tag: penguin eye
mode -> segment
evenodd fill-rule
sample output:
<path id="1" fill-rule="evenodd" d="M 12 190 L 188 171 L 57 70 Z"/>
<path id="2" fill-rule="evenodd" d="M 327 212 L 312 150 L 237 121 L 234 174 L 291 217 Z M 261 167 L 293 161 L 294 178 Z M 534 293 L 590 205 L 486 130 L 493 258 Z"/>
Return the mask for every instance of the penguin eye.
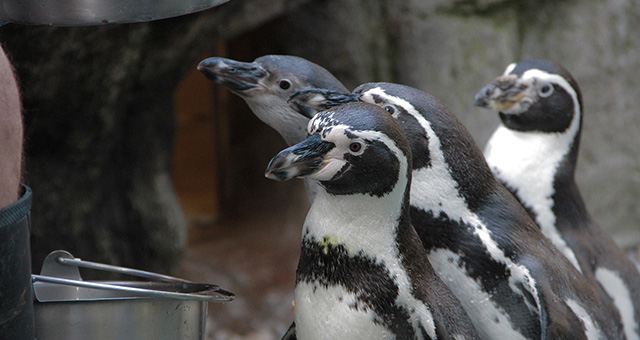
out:
<path id="1" fill-rule="evenodd" d="M 387 105 L 383 107 L 387 112 L 393 115 L 396 111 L 396 110 L 393 106 Z"/>
<path id="2" fill-rule="evenodd" d="M 290 88 L 292 84 L 290 83 L 292 82 L 287 79 L 281 79 L 279 83 L 279 87 L 284 90 L 286 90 Z"/>
<path id="3" fill-rule="evenodd" d="M 363 149 L 363 146 L 361 142 L 351 142 L 349 145 L 349 149 L 352 153 L 356 154 L 360 154 Z"/>
<path id="4" fill-rule="evenodd" d="M 547 84 L 542 85 L 539 92 L 541 97 L 546 97 L 550 96 L 553 92 L 553 87 L 552 85 L 547 83 Z"/>

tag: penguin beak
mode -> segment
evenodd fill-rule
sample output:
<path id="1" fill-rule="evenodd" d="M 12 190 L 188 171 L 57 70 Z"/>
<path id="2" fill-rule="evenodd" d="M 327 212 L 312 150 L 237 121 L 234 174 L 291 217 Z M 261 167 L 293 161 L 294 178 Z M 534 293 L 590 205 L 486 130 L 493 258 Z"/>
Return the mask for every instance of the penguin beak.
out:
<path id="1" fill-rule="evenodd" d="M 282 151 L 272 158 L 265 172 L 265 176 L 270 179 L 279 181 L 283 181 L 295 178 L 301 178 L 309 176 L 316 173 L 322 169 L 326 163 L 325 158 L 328 152 L 335 147 L 334 143 L 323 141 L 317 133 L 308 137 L 303 141 Z"/>
<path id="2" fill-rule="evenodd" d="M 485 108 L 492 109 L 502 112 L 507 111 L 519 103 L 522 104 L 529 104 L 529 105 L 522 105 L 527 107 L 520 107 L 520 109 L 525 109 L 530 105 L 531 100 L 528 95 L 528 89 L 531 87 L 526 83 L 521 81 L 514 75 L 508 75 L 499 77 L 491 83 L 481 89 L 474 97 L 474 105 Z"/>
<path id="3" fill-rule="evenodd" d="M 200 62 L 197 68 L 206 77 L 213 82 L 225 86 L 231 91 L 239 94 L 250 89 L 257 87 L 260 80 L 266 77 L 267 73 L 261 66 L 255 63 L 250 63 L 240 62 L 229 59 L 216 57 L 211 57 Z"/>
<path id="4" fill-rule="evenodd" d="M 342 104 L 350 102 L 354 102 L 359 100 L 359 95 L 357 94 L 339 92 L 323 89 L 306 89 L 297 91 L 290 96 L 288 102 L 293 109 L 306 117 L 311 119 L 317 113 Z"/>

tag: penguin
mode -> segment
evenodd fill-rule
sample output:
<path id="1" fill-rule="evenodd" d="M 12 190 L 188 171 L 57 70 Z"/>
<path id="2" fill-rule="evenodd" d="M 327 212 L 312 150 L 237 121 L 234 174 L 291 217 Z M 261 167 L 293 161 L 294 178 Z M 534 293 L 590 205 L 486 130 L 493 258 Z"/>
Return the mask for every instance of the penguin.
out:
<path id="1" fill-rule="evenodd" d="M 280 181 L 296 178 L 309 178 L 319 182 L 320 188 L 303 225 L 300 260 L 296 273 L 295 300 L 295 323 L 288 331 L 286 337 L 300 339 L 477 339 L 477 334 L 460 303 L 436 274 L 427 259 L 420 240 L 411 224 L 409 210 L 411 149 L 398 123 L 380 107 L 366 103 L 348 103 L 343 106 L 320 112 L 309 122 L 307 139 L 282 151 L 272 159 L 265 173 L 268 178 Z"/>
<path id="2" fill-rule="evenodd" d="M 481 338 L 486 339 L 624 339 L 621 328 L 612 316 L 617 312 L 611 305 L 602 300 L 593 286 L 584 281 L 583 277 L 543 234 L 516 199 L 493 175 L 481 151 L 469 133 L 445 105 L 426 93 L 404 85 L 385 83 L 370 83 L 359 86 L 353 93 L 343 94 L 322 90 L 304 90 L 292 96 L 291 101 L 297 101 L 295 107 L 306 106 L 327 108 L 332 106 L 330 98 L 338 99 L 340 103 L 353 99 L 379 105 L 399 122 L 410 144 L 412 155 L 412 182 L 410 192 L 410 211 L 411 221 L 419 236 L 432 266 L 465 308 Z"/>
<path id="3" fill-rule="evenodd" d="M 237 95 L 244 99 L 256 117 L 277 131 L 283 138 L 288 146 L 298 143 L 306 138 L 306 126 L 308 119 L 301 115 L 287 104 L 287 99 L 296 91 L 308 88 L 324 88 L 337 91 L 347 92 L 346 87 L 327 70 L 318 65 L 300 57 L 285 55 L 266 55 L 256 59 L 250 63 L 217 57 L 207 58 L 200 62 L 197 68 L 203 75 L 213 82 L 224 86 Z"/>
<path id="4" fill-rule="evenodd" d="M 499 111 L 501 123 L 488 141 L 485 151 L 487 161 L 496 177 L 515 195 L 548 238 L 592 284 L 600 286 L 606 298 L 611 299 L 618 309 L 627 339 L 640 339 L 640 274 L 634 264 L 590 216 L 575 180 L 575 173 L 580 141 L 583 111 L 582 95 L 576 79 L 563 67 L 548 60 L 529 60 L 509 65 L 503 74 L 475 94 L 474 105 Z"/>
<path id="5" fill-rule="evenodd" d="M 286 55 L 266 55 L 256 59 L 250 63 L 237 61 L 219 57 L 212 57 L 205 59 L 198 64 L 197 69 L 207 78 L 213 82 L 224 86 L 232 92 L 244 99 L 256 117 L 277 131 L 289 146 L 300 142 L 306 138 L 306 128 L 309 118 L 290 107 L 287 103 L 288 98 L 297 91 L 308 88 L 324 88 L 337 91 L 347 92 L 346 87 L 326 69 L 301 57 Z M 309 202 L 313 201 L 318 188 L 312 181 L 304 180 L 305 188 Z"/>

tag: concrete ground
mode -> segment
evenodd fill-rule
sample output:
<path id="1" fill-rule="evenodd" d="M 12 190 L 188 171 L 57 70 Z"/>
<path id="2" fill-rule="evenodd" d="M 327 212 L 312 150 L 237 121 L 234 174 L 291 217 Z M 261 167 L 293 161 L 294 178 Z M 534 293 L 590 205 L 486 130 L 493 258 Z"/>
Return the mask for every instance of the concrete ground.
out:
<path id="1" fill-rule="evenodd" d="M 265 189 L 255 193 L 265 198 L 259 202 L 248 200 L 239 213 L 234 216 L 218 219 L 205 211 L 196 211 L 195 204 L 187 205 L 183 202 L 189 227 L 189 245 L 184 256 L 180 277 L 199 282 L 216 284 L 236 294 L 235 301 L 222 304 L 210 303 L 207 324 L 207 339 L 226 340 L 263 340 L 280 339 L 293 320 L 291 305 L 300 245 L 300 233 L 308 205 L 301 181 L 293 182 L 275 183 L 284 190 L 276 192 Z"/>

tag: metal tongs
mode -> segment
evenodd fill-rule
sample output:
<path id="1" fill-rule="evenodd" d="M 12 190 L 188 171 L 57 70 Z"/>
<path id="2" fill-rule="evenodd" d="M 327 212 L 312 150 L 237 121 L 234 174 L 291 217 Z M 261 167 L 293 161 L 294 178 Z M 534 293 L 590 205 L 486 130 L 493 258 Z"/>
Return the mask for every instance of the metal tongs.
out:
<path id="1" fill-rule="evenodd" d="M 134 294 L 138 297 L 151 297 L 214 302 L 226 302 L 231 301 L 235 298 L 234 294 L 221 288 L 217 285 L 198 283 L 170 276 L 139 270 L 87 261 L 75 258 L 68 251 L 58 250 L 52 252 L 45 258 L 40 275 L 32 275 L 32 280 L 34 284 L 34 293 L 39 302 L 60 301 L 60 285 L 85 288 L 117 291 Z M 105 282 L 83 281 L 79 272 L 78 267 L 124 274 L 166 283 L 161 290 L 135 287 L 131 286 L 130 282 Z M 52 283 L 56 285 L 42 285 L 37 282 Z M 100 300 L 99 297 L 92 300 Z"/>

